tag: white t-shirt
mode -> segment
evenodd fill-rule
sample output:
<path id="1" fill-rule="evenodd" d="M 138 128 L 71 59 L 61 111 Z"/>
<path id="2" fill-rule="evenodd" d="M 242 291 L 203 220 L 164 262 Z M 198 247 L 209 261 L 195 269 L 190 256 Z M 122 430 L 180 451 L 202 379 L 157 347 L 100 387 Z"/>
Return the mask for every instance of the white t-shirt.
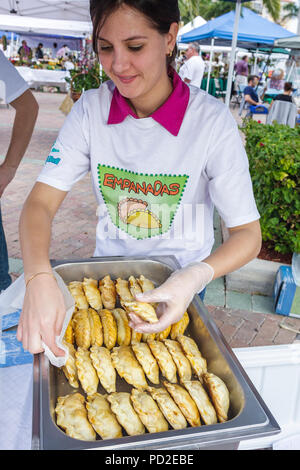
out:
<path id="1" fill-rule="evenodd" d="M 21 76 L 14 66 L 8 60 L 5 56 L 1 50 L 0 53 L 0 81 L 4 82 L 5 86 L 5 102 L 10 103 L 16 99 L 24 93 L 29 87 L 25 80 Z"/>
<path id="2" fill-rule="evenodd" d="M 193 56 L 185 62 L 179 70 L 179 74 L 182 80 L 186 78 L 192 81 L 188 84 L 200 88 L 205 68 L 205 63 L 202 58 L 198 55 L 199 56 Z"/>
<path id="3" fill-rule="evenodd" d="M 107 125 L 114 84 L 110 80 L 95 90 L 87 90 L 76 103 L 67 118 L 37 180 L 66 192 L 90 170 L 94 192 L 99 205 L 95 256 L 142 256 L 175 255 L 182 265 L 201 260 L 209 255 L 214 242 L 213 213 L 215 205 L 228 228 L 256 221 L 259 217 L 254 199 L 248 167 L 248 160 L 233 117 L 225 105 L 199 89 L 191 89 L 189 103 L 178 135 L 174 136 L 151 117 L 140 119 L 128 115 L 121 124 Z"/>

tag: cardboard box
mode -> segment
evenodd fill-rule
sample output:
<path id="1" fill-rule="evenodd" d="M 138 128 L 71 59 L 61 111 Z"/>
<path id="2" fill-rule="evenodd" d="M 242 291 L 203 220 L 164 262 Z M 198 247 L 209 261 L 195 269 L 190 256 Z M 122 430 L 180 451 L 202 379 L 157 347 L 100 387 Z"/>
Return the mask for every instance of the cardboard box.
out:
<path id="1" fill-rule="evenodd" d="M 300 286 L 296 286 L 293 276 L 291 266 L 281 266 L 277 272 L 274 287 L 274 304 L 275 312 L 282 315 L 295 317 L 300 319 Z"/>

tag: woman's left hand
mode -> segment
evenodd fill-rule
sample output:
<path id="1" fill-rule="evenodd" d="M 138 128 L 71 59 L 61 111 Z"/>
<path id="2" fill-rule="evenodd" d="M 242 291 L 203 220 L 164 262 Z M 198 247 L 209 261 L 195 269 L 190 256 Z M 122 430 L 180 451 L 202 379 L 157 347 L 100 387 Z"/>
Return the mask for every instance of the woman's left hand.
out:
<path id="1" fill-rule="evenodd" d="M 180 320 L 196 293 L 201 292 L 212 279 L 214 275 L 214 270 L 208 263 L 200 262 L 188 266 L 174 272 L 162 285 L 155 289 L 136 296 L 137 301 L 152 303 L 159 303 L 156 311 L 159 321 L 151 324 L 143 321 L 139 316 L 129 312 L 130 321 L 130 325 L 135 331 L 143 333 L 155 333 L 165 330 L 171 324 L 175 323 Z"/>

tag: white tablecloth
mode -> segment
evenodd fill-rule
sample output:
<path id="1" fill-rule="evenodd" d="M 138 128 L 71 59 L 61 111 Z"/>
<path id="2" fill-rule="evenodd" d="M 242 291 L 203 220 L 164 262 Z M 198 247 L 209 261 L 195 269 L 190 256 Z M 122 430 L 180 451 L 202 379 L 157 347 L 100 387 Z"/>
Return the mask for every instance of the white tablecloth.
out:
<path id="1" fill-rule="evenodd" d="M 41 85 L 54 86 L 59 86 L 61 91 L 67 91 L 67 83 L 65 80 L 66 77 L 70 77 L 69 71 L 52 70 L 42 69 L 34 69 L 24 66 L 16 67 L 17 70 L 27 83 L 31 87 L 35 88 Z"/>

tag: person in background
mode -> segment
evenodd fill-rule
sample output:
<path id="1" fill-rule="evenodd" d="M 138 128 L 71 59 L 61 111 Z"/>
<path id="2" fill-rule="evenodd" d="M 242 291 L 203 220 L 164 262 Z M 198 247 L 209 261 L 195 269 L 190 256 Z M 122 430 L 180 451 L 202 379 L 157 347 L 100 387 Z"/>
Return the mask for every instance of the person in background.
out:
<path id="1" fill-rule="evenodd" d="M 239 92 L 239 86 L 242 85 L 247 86 L 247 79 L 249 71 L 248 62 L 248 56 L 244 55 L 246 56 L 241 57 L 243 58 L 235 64 L 234 69 L 236 71 L 235 84 L 235 90 Z"/>
<path id="2" fill-rule="evenodd" d="M 245 101 L 250 105 L 256 105 L 260 104 L 260 101 L 257 93 L 255 89 L 258 83 L 259 79 L 259 77 L 255 75 L 251 75 L 248 79 L 248 85 L 245 87 L 244 91 Z"/>
<path id="3" fill-rule="evenodd" d="M 189 85 L 196 86 L 194 87 L 200 88 L 205 68 L 205 64 L 203 60 L 199 55 L 200 47 L 198 43 L 191 43 L 185 53 L 186 59 L 187 59 L 180 69 L 179 71 L 179 75 L 183 81 Z"/>
<path id="4" fill-rule="evenodd" d="M 272 72 L 272 74 L 271 79 L 268 88 L 272 89 L 281 90 L 279 91 L 283 90 L 284 85 L 284 81 L 283 79 L 284 75 L 284 71 L 281 69 L 277 69 Z"/>
<path id="5" fill-rule="evenodd" d="M 56 42 L 54 42 L 52 48 L 52 59 L 55 59 L 57 55 L 57 49 L 58 51 L 57 47 L 58 47 Z"/>
<path id="6" fill-rule="evenodd" d="M 24 40 L 23 39 L 22 44 L 18 51 L 18 55 L 20 56 L 20 60 L 23 61 L 30 61 L 32 58 L 32 51 L 30 47 L 27 44 L 26 40 Z"/>
<path id="7" fill-rule="evenodd" d="M 290 102 L 296 104 L 292 97 L 293 89 L 292 82 L 285 82 L 284 85 L 284 89 L 283 93 L 278 94 L 272 101 L 269 108 L 270 110 L 272 106 L 274 102 L 275 101 L 281 101 Z"/>
<path id="8" fill-rule="evenodd" d="M 4 160 L 0 165 L 0 201 L 7 186 L 12 180 L 29 144 L 37 117 L 38 113 L 38 105 L 28 85 L 20 75 L 12 64 L 7 59 L 0 50 L 0 81 L 3 81 L 5 85 L 5 102 L 10 104 L 16 110 L 10 144 Z M 1 214 L 1 205 L 0 207 L 0 292 L 8 287 L 11 283 L 11 279 L 9 273 L 7 245 L 3 228 Z"/>
<path id="9" fill-rule="evenodd" d="M 36 59 L 43 59 L 44 55 L 43 49 L 41 48 L 43 48 L 43 44 L 41 43 L 39 43 L 36 50 L 35 55 Z"/>
<path id="10" fill-rule="evenodd" d="M 66 45 L 62 45 L 64 46 L 58 50 L 57 54 L 57 58 L 67 59 L 69 55 L 70 51 L 69 47 L 65 44 Z"/>

